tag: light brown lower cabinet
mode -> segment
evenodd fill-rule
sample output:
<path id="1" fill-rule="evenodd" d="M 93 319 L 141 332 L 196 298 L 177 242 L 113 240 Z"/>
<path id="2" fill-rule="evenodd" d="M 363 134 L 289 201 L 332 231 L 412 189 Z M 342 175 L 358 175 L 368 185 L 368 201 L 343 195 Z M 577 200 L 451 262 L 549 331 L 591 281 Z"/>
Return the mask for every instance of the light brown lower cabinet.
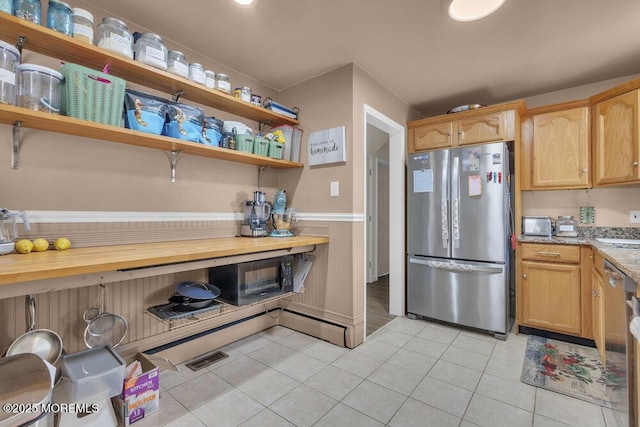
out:
<path id="1" fill-rule="evenodd" d="M 518 298 L 518 324 L 538 329 L 587 338 L 592 338 L 592 324 L 591 299 L 587 297 L 592 293 L 589 277 L 590 267 L 586 276 L 580 261 L 583 256 L 581 246 L 566 245 L 523 243 L 519 247 L 519 274 L 517 286 Z"/>

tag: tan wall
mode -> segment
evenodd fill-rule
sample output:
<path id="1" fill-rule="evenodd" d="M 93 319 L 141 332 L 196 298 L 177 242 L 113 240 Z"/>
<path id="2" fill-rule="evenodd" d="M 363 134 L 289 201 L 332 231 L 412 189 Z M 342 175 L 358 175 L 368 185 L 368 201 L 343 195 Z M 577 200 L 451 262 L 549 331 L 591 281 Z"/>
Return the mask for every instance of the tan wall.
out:
<path id="1" fill-rule="evenodd" d="M 595 207 L 595 221 L 594 226 L 607 227 L 640 227 L 640 224 L 629 224 L 629 210 L 640 210 L 640 187 L 631 188 L 612 188 L 587 190 L 568 190 L 523 192 L 523 215 L 538 215 L 556 217 L 560 215 L 573 215 L 579 222 L 579 207 L 588 205 Z"/>

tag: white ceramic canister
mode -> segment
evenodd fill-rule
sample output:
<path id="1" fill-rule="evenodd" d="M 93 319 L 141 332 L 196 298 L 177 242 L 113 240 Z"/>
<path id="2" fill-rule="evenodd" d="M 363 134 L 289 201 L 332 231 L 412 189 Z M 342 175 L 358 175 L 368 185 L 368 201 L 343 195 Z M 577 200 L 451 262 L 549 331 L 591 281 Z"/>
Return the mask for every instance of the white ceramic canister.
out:
<path id="1" fill-rule="evenodd" d="M 19 50 L 12 45 L 9 44 L 0 40 L 0 103 L 15 105 L 16 101 L 16 85 L 17 81 L 16 76 L 16 67 L 19 63 L 21 56 Z"/>

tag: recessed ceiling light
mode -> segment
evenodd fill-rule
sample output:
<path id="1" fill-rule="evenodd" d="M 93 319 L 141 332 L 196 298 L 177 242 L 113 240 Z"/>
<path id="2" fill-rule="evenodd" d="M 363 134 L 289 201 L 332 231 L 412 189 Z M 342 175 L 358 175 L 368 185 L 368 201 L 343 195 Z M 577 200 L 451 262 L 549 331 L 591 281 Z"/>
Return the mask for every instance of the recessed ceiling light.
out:
<path id="1" fill-rule="evenodd" d="M 233 0 L 237 5 L 244 6 L 250 6 L 257 2 L 257 0 Z"/>
<path id="2" fill-rule="evenodd" d="M 480 19 L 485 17 L 496 11 L 497 9 L 501 7 L 505 0 L 452 0 L 452 1 L 449 7 L 449 14 L 454 20 L 461 21 L 471 21 Z"/>

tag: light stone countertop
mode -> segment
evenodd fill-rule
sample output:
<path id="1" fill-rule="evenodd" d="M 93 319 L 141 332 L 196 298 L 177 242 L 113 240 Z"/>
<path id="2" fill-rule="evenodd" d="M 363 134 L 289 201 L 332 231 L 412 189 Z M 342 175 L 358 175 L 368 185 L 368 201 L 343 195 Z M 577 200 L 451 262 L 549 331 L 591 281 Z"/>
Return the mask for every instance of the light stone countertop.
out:
<path id="1" fill-rule="evenodd" d="M 640 247 L 637 245 L 626 245 L 602 243 L 592 238 L 580 237 L 573 238 L 559 237 L 554 236 L 550 237 L 538 236 L 518 236 L 518 242 L 523 243 L 563 244 L 568 245 L 585 245 L 590 246 L 597 250 L 608 260 L 633 280 L 640 284 Z"/>

